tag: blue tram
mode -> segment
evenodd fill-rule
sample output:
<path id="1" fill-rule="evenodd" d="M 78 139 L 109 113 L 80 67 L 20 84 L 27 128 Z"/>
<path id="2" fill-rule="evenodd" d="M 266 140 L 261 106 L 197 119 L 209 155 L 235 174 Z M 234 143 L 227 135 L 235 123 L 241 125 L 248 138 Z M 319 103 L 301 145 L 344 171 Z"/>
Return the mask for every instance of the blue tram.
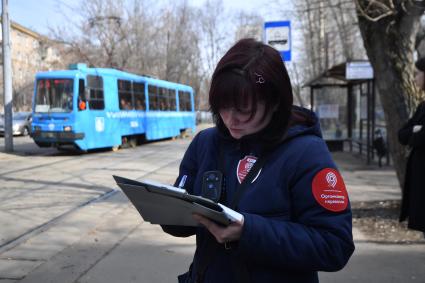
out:
<path id="1" fill-rule="evenodd" d="M 195 131 L 194 93 L 190 86 L 133 74 L 113 69 L 101 68 L 89 68 L 84 64 L 72 64 L 68 70 L 41 72 L 36 74 L 33 104 L 33 119 L 31 129 L 31 135 L 37 145 L 41 147 L 55 147 L 60 148 L 70 145 L 84 151 L 93 149 L 109 147 L 115 149 L 130 141 L 141 138 L 148 140 L 154 140 L 178 136 L 183 131 L 190 130 Z"/>

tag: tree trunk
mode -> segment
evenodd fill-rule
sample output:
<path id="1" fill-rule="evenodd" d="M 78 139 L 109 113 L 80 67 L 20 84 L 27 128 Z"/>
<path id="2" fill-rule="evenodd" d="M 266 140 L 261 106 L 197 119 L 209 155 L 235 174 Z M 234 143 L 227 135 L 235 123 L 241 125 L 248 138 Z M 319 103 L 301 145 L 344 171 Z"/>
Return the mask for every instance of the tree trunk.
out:
<path id="1" fill-rule="evenodd" d="M 419 26 L 420 16 L 424 13 L 424 8 L 407 4 L 404 10 L 401 4 L 402 0 L 393 0 L 394 4 L 394 13 L 379 20 L 375 21 L 366 18 L 362 12 L 358 10 L 359 25 L 367 54 L 372 65 L 384 112 L 387 126 L 387 135 L 390 148 L 390 153 L 394 162 L 394 165 L 401 187 L 404 181 L 404 177 L 406 162 L 406 148 L 398 143 L 398 131 L 405 123 L 409 117 L 411 110 L 420 100 L 418 89 L 414 86 L 413 67 L 413 55 L 415 43 L 415 36 Z M 360 0 L 364 8 L 369 2 L 368 0 Z"/>

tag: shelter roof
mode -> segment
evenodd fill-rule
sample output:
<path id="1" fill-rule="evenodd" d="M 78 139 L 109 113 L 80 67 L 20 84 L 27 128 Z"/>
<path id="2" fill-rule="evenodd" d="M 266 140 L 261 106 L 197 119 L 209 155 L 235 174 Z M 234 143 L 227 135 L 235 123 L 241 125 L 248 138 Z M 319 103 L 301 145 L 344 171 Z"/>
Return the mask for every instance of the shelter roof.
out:
<path id="1" fill-rule="evenodd" d="M 367 81 L 367 79 L 357 80 L 350 80 L 346 78 L 346 74 L 347 64 L 351 63 L 360 62 L 367 62 L 367 60 L 352 60 L 335 65 L 330 68 L 318 76 L 306 82 L 303 87 L 316 87 L 314 88 L 327 86 L 340 87 L 347 87 L 345 86 L 361 83 Z"/>

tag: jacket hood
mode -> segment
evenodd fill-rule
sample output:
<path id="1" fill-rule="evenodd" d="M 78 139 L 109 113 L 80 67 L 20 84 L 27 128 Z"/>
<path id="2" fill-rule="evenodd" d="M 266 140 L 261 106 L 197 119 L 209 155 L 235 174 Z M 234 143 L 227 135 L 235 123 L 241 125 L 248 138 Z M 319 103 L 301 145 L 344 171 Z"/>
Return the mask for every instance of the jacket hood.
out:
<path id="1" fill-rule="evenodd" d="M 284 140 L 292 139 L 292 138 L 303 135 L 314 135 L 322 138 L 322 134 L 318 117 L 313 111 L 298 106 L 294 106 L 293 109 L 292 120 L 289 127 Z"/>

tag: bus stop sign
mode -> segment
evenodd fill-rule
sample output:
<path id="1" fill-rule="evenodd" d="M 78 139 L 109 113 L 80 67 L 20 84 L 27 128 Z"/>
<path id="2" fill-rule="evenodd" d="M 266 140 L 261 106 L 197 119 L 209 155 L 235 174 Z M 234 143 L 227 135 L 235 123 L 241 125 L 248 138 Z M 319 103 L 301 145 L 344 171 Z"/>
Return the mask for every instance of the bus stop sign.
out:
<path id="1" fill-rule="evenodd" d="M 291 26 L 290 21 L 275 21 L 271 22 L 264 22 L 264 37 L 265 43 L 273 47 L 279 51 L 284 61 L 291 61 Z"/>

